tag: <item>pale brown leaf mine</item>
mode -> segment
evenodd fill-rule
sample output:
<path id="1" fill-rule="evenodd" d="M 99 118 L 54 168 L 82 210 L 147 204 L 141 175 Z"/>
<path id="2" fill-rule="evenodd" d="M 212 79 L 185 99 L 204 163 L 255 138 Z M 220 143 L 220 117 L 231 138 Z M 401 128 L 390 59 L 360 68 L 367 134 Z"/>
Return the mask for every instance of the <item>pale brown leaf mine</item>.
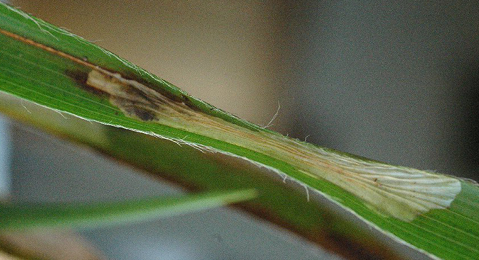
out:
<path id="1" fill-rule="evenodd" d="M 394 166 L 352 158 L 275 134 L 264 132 L 253 131 L 199 111 L 194 109 L 183 101 L 172 99 L 136 81 L 124 78 L 120 75 L 97 68 L 89 72 L 85 83 L 99 91 L 108 94 L 110 102 L 121 110 L 126 116 L 144 121 L 151 121 L 223 141 L 261 153 L 286 162 L 296 167 L 298 171 L 316 179 L 324 179 L 350 192 L 365 201 L 369 207 L 383 214 L 407 221 L 412 221 L 417 215 L 425 213 L 432 209 L 446 209 L 461 190 L 461 184 L 457 179 L 446 176 L 404 167 Z"/>

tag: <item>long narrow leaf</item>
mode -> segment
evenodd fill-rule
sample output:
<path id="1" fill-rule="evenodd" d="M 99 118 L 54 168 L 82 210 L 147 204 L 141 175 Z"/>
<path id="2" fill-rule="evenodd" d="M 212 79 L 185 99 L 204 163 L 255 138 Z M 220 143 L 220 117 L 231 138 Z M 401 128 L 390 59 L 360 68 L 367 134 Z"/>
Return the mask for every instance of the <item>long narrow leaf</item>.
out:
<path id="1" fill-rule="evenodd" d="M 319 193 L 353 213 L 379 230 L 402 242 L 417 248 L 433 256 L 452 259 L 474 259 L 479 253 L 479 218 L 477 214 L 479 190 L 476 185 L 453 177 L 402 167 L 388 165 L 312 145 L 288 138 L 241 120 L 192 97 L 170 84 L 80 38 L 7 6 L 2 6 L 0 10 L 0 42 L 2 46 L 0 60 L 0 89 L 7 92 L 59 111 L 66 112 L 82 118 L 163 138 L 190 145 L 202 150 L 219 152 L 242 158 L 285 175 Z"/>
<path id="2" fill-rule="evenodd" d="M 35 228 L 87 228 L 120 224 L 124 223 L 155 219 L 155 218 L 182 214 L 211 208 L 251 199 L 256 196 L 256 191 L 252 190 L 244 190 L 242 191 L 209 193 L 179 197 L 159 198 L 154 198 L 115 202 L 89 203 L 57 203 L 35 204 L 4 204 L 0 205 L 0 230 L 25 230 Z"/>
<path id="3" fill-rule="evenodd" d="M 206 191 L 256 189 L 260 195 L 253 200 L 241 203 L 240 208 L 256 216 L 294 232 L 330 251 L 349 259 L 398 259 L 397 252 L 386 247 L 382 239 L 372 235 L 369 230 L 355 225 L 329 207 L 307 200 L 307 193 L 303 187 L 291 189 L 290 182 L 283 177 L 268 173 L 267 169 L 256 167 L 244 161 L 219 154 L 204 153 L 192 147 L 176 144 L 170 141 L 126 130 L 85 121 L 75 117 L 64 115 L 10 95 L 0 93 L 0 111 L 12 118 L 28 125 L 33 125 L 38 129 L 76 143 L 84 144 L 114 158 L 142 170 L 160 180 L 169 182 L 193 191 Z"/>

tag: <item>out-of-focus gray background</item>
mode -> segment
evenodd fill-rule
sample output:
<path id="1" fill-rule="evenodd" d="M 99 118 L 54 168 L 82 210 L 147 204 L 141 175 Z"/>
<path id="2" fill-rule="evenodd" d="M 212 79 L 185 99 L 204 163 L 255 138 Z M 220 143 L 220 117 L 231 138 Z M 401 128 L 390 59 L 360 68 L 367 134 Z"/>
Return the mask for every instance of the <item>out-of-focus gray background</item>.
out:
<path id="1" fill-rule="evenodd" d="M 479 1 L 283 1 L 25 1 L 9 1 L 14 5 L 47 21 L 66 28 L 106 48 L 186 90 L 191 94 L 259 125 L 267 125 L 280 105 L 279 111 L 271 129 L 321 145 L 391 163 L 466 177 L 478 180 L 479 108 Z M 68 171 L 62 163 L 78 165 L 52 152 L 59 164 L 52 164 L 52 157 L 44 157 L 46 140 L 15 130 L 11 147 L 7 133 L 0 136 L 0 166 L 10 164 L 4 157 L 11 156 L 11 193 L 18 196 L 48 199 L 63 195 L 53 189 L 62 185 L 75 195 L 80 196 L 81 187 L 93 187 L 89 193 L 102 192 L 84 180 L 92 178 L 73 175 L 62 180 L 52 176 L 40 177 L 31 167 L 41 165 L 56 165 L 55 171 Z M 284 233 L 275 233 L 256 242 L 244 242 L 243 247 L 220 246 L 209 248 L 217 253 L 210 258 L 251 259 L 312 259 L 324 254 L 305 242 L 295 242 Z M 139 232 L 127 229 L 126 233 L 90 232 L 89 236 L 106 247 L 120 249 L 121 253 L 110 252 L 111 257 L 129 256 L 127 244 L 120 248 L 121 240 Z M 191 245 L 188 250 L 164 255 L 161 259 L 185 259 L 190 252 L 195 252 L 194 236 L 184 243 L 173 240 L 158 242 L 163 246 L 174 244 Z M 161 230 L 179 230 L 187 235 L 193 234 L 191 225 L 176 229 L 180 222 L 170 223 L 165 220 Z M 156 194 L 159 188 L 140 181 L 136 195 Z M 150 227 L 143 227 L 144 250 L 155 247 L 147 242 L 154 235 Z M 257 246 L 269 240 L 278 245 L 284 242 L 283 251 L 270 250 Z M 210 229 L 229 230 L 206 221 L 207 217 L 195 224 Z M 127 173 L 115 186 L 133 182 Z M 232 235 L 247 228 L 240 225 L 228 231 Z M 8 181 L 1 181 L 2 192 L 9 189 Z M 211 241 L 229 241 L 224 234 Z M 253 255 L 254 248 L 271 254 Z M 110 165 L 111 174 L 122 170 Z M 0 167 L 0 172 L 8 173 L 8 167 Z M 228 211 L 242 223 L 247 221 Z M 42 152 L 35 154 L 35 146 Z M 169 232 L 167 238 L 176 236 Z"/>

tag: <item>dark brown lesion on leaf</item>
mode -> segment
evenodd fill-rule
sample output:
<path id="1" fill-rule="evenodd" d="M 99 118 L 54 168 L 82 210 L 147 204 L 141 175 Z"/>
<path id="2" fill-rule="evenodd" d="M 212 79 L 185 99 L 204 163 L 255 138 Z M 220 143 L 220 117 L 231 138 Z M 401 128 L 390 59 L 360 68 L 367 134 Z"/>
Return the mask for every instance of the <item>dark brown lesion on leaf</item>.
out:
<path id="1" fill-rule="evenodd" d="M 121 74 L 122 78 L 126 80 L 132 80 L 142 84 L 157 92 L 163 96 L 169 99 L 170 101 L 178 103 L 182 103 L 191 109 L 197 112 L 204 112 L 198 106 L 195 102 L 193 98 L 186 94 L 182 93 L 176 95 L 148 81 L 134 73 L 130 71 L 123 71 L 119 74 Z"/>
<path id="2" fill-rule="evenodd" d="M 118 93 L 110 93 L 96 86 L 89 84 L 89 77 L 91 76 L 92 70 L 87 71 L 77 70 L 68 70 L 64 73 L 73 80 L 76 84 L 80 88 L 103 99 L 108 99 L 110 103 L 120 109 L 126 116 L 144 121 L 150 121 L 159 120 L 158 115 L 162 105 L 166 105 L 166 102 L 154 97 L 143 91 L 131 85 L 124 81 L 118 79 L 107 73 L 100 71 L 95 71 L 107 82 L 113 83 L 119 86 Z M 179 101 L 171 101 L 175 103 Z"/>
<path id="3" fill-rule="evenodd" d="M 127 100 L 115 98 L 111 100 L 113 104 L 117 105 L 117 107 L 119 107 L 122 112 L 128 116 L 139 119 L 143 121 L 151 121 L 158 120 L 157 113 L 153 110 L 150 108 L 145 107 L 140 105 L 136 105 L 133 103 Z"/>
<path id="4" fill-rule="evenodd" d="M 184 104 L 191 109 L 198 112 L 202 112 L 202 110 L 198 108 L 198 106 L 194 104 L 194 103 L 191 98 L 187 95 L 183 94 L 181 94 L 182 99 L 182 103 Z"/>
<path id="5" fill-rule="evenodd" d="M 152 113 L 149 111 L 137 108 L 134 108 L 133 111 L 136 116 L 143 121 L 150 121 L 157 120 L 156 114 Z"/>
<path id="6" fill-rule="evenodd" d="M 88 72 L 80 70 L 65 70 L 65 75 L 72 79 L 76 84 L 79 87 L 84 90 L 101 98 L 106 98 L 110 96 L 109 94 L 105 92 L 91 86 L 86 83 L 88 79 L 88 75 L 89 71 Z"/>

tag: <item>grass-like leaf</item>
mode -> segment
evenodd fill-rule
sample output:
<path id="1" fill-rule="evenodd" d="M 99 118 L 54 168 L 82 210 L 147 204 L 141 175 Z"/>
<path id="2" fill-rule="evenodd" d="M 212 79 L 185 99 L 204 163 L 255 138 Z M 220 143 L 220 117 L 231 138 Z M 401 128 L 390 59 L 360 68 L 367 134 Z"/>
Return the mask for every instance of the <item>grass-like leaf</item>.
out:
<path id="1" fill-rule="evenodd" d="M 0 231 L 10 230 L 20 230 L 54 228 L 87 228 L 112 225 L 149 220 L 161 217 L 176 215 L 207 209 L 254 198 L 257 192 L 253 190 L 242 190 L 244 191 L 223 192 L 219 192 L 179 197 L 139 199 L 135 200 L 115 202 L 89 203 L 56 203 L 34 204 L 0 204 Z"/>
<path id="2" fill-rule="evenodd" d="M 323 195 L 384 233 L 398 240 L 433 256 L 451 259 L 474 259 L 479 253 L 479 217 L 476 213 L 479 208 L 479 190 L 477 185 L 449 176 L 403 167 L 392 166 L 294 140 L 239 119 L 190 96 L 171 84 L 154 76 L 122 59 L 80 38 L 7 6 L 0 6 L 0 89 L 6 92 L 58 111 L 65 112 L 81 118 L 170 140 L 206 151 L 218 152 L 242 158 L 282 174 Z"/>
<path id="3" fill-rule="evenodd" d="M 302 186 L 298 189 L 291 189 L 289 180 L 282 179 L 286 176 L 269 176 L 266 169 L 257 167 L 241 160 L 218 154 L 204 153 L 192 147 L 176 144 L 166 140 L 118 128 L 93 123 L 74 117 L 58 113 L 25 100 L 21 100 L 13 96 L 0 93 L 0 111 L 14 119 L 65 139 L 89 146 L 122 162 L 143 170 L 157 179 L 172 182 L 193 191 L 206 191 L 252 189 L 259 191 L 259 196 L 252 200 L 239 204 L 243 210 L 288 229 L 333 252 L 349 259 L 398 259 L 394 251 L 386 248 L 379 239 L 371 235 L 368 231 L 348 223 L 346 219 L 329 208 L 307 200 L 307 194 Z"/>

